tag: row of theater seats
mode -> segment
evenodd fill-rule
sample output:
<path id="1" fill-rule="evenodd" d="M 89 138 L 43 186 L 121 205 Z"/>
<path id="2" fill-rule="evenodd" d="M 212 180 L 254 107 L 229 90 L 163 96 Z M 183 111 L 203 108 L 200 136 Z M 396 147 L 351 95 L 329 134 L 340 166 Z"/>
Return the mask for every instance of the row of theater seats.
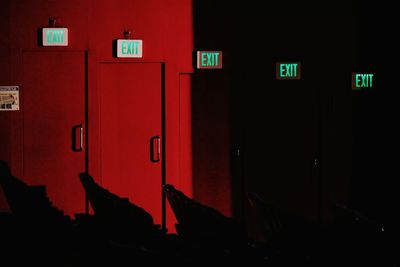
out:
<path id="1" fill-rule="evenodd" d="M 247 236 L 244 225 L 223 215 L 217 210 L 202 204 L 188 197 L 182 192 L 167 184 L 163 189 L 177 220 L 176 228 L 178 235 L 170 234 L 154 223 L 152 217 L 147 211 L 131 202 L 126 198 L 122 198 L 102 187 L 87 173 L 83 173 L 79 176 L 95 215 L 77 214 L 74 221 L 67 216 L 51 202 L 47 195 L 45 186 L 30 186 L 10 174 L 7 164 L 0 161 L 0 183 L 8 201 L 12 214 L 0 214 L 0 229 L 7 229 L 1 236 L 2 251 L 16 261 L 38 261 L 41 265 L 80 266 L 99 264 L 115 266 L 141 262 L 150 263 L 167 263 L 193 265 L 214 263 L 233 264 L 240 262 L 253 266 L 290 266 L 295 265 L 322 266 L 329 265 L 338 266 L 368 264 L 374 263 L 380 266 L 393 266 L 394 259 L 389 251 L 382 226 L 346 207 L 336 206 L 337 222 L 333 225 L 320 225 L 308 223 L 300 218 L 285 213 L 273 207 L 257 193 L 249 193 L 248 198 L 259 218 L 259 222 L 264 231 L 265 242 L 257 242 L 250 240 Z"/>
<path id="2" fill-rule="evenodd" d="M 58 224 L 68 224 L 71 220 L 69 216 L 64 215 L 64 212 L 53 205 L 53 204 L 47 195 L 46 188 L 44 185 L 30 186 L 10 174 L 8 167 L 4 163 L 0 163 L 1 173 L 1 184 L 2 186 L 10 207 L 14 214 L 22 219 L 29 219 L 30 221 L 43 223 Z"/>

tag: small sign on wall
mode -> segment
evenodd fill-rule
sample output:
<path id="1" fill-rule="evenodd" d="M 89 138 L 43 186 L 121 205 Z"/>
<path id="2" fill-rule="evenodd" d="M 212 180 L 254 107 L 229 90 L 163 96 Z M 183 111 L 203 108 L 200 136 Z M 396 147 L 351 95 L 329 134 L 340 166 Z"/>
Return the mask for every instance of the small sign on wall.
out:
<path id="1" fill-rule="evenodd" d="M 222 51 L 197 51 L 197 68 L 200 69 L 222 69 Z"/>
<path id="2" fill-rule="evenodd" d="M 352 73 L 352 89 L 355 90 L 359 90 L 367 88 L 373 88 L 374 84 L 374 74 L 372 73 Z"/>
<path id="3" fill-rule="evenodd" d="M 42 42 L 43 46 L 68 46 L 68 28 L 43 28 L 42 31 Z"/>
<path id="4" fill-rule="evenodd" d="M 276 79 L 279 80 L 300 80 L 301 78 L 301 63 L 299 62 L 277 62 L 276 65 Z"/>
<path id="5" fill-rule="evenodd" d="M 117 42 L 117 57 L 120 58 L 142 58 L 143 56 L 143 42 L 142 40 L 124 39 L 118 39 Z"/>
<path id="6" fill-rule="evenodd" d="M 19 110 L 19 86 L 0 86 L 0 111 L 12 111 Z"/>
<path id="7" fill-rule="evenodd" d="M 222 69 L 222 51 L 197 51 L 197 69 Z"/>

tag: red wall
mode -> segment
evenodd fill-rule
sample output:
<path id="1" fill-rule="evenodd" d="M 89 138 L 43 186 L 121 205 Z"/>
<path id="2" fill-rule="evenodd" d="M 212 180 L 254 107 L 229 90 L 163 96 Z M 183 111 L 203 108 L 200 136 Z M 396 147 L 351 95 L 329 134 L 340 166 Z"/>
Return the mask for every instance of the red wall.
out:
<path id="1" fill-rule="evenodd" d="M 190 142 L 180 142 L 180 134 L 190 133 L 190 120 L 179 120 L 187 115 L 179 113 L 188 109 L 190 92 L 190 86 L 180 89 L 180 73 L 192 73 L 193 30 L 192 21 L 192 2 L 188 0 L 174 0 L 170 1 L 156 0 L 127 1 L 121 0 L 62 0 L 58 1 L 42 0 L 34 1 L 22 0 L 18 1 L 0 1 L 0 31 L 1 35 L 0 52 L 0 85 L 22 85 L 21 59 L 22 51 L 31 50 L 37 51 L 62 49 L 80 51 L 88 51 L 88 57 L 89 141 L 89 172 L 96 178 L 99 173 L 99 160 L 98 133 L 99 128 L 98 61 L 124 61 L 112 57 L 112 40 L 123 37 L 124 28 L 132 31 L 132 37 L 142 39 L 144 43 L 144 57 L 136 61 L 165 62 L 165 95 L 166 181 L 191 194 L 191 171 Z M 21 176 L 21 161 L 18 157 L 21 146 L 21 128 L 22 114 L 18 112 L 1 112 L 0 117 L 0 158 L 9 162 L 15 176 Z M 38 46 L 37 32 L 40 27 L 47 26 L 49 17 L 57 17 L 57 26 L 69 27 L 69 46 L 65 48 L 46 48 Z M 0 196 L 0 209 L 6 205 Z M 181 169 L 186 173 L 185 177 L 181 177 Z"/>

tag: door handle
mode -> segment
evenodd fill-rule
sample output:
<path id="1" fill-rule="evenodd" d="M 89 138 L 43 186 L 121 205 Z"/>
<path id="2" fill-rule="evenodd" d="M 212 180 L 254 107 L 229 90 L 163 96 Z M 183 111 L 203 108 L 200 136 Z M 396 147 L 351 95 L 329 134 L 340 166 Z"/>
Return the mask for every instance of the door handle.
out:
<path id="1" fill-rule="evenodd" d="M 153 162 L 158 162 L 160 161 L 161 147 L 161 140 L 160 136 L 153 136 L 150 140 L 150 161 Z"/>
<path id="2" fill-rule="evenodd" d="M 77 125 L 72 128 L 72 150 L 76 152 L 79 152 L 83 151 L 83 125 Z"/>

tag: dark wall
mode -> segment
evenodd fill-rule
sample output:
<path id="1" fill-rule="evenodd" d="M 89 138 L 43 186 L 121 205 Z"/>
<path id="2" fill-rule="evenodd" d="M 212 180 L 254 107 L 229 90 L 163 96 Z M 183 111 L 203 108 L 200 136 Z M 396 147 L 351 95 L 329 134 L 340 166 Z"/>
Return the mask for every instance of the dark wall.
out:
<path id="1" fill-rule="evenodd" d="M 329 222 L 333 219 L 332 207 L 337 203 L 348 205 L 380 219 L 390 215 L 387 206 L 393 210 L 396 197 L 394 183 L 396 157 L 388 156 L 394 154 L 397 142 L 395 126 L 397 107 L 394 92 L 393 69 L 388 64 L 395 53 L 392 34 L 386 34 L 386 29 L 395 30 L 391 15 L 379 21 L 378 17 L 389 13 L 384 4 L 366 5 L 357 1 L 318 4 L 295 1 L 273 2 L 262 6 L 256 1 L 247 1 L 245 5 L 235 6 L 234 35 L 234 79 L 232 105 L 233 146 L 241 149 L 240 157 L 234 159 L 233 191 L 234 195 L 234 213 L 240 218 L 247 219 L 251 229 L 255 224 L 245 193 L 249 191 L 257 191 L 276 207 L 311 220 Z M 302 80 L 289 82 L 275 81 L 275 65 L 276 61 L 302 61 Z M 377 76 L 375 89 L 358 92 L 351 91 L 351 75 L 353 71 L 373 71 Z M 318 165 L 312 166 L 314 159 L 318 159 Z"/>
<path id="2" fill-rule="evenodd" d="M 194 31 L 195 50 L 224 50 L 224 69 L 220 71 L 198 71 L 193 75 L 192 92 L 194 196 L 199 200 L 227 212 L 232 199 L 233 214 L 242 219 L 251 213 L 245 193 L 249 191 L 258 191 L 275 205 L 288 211 L 318 221 L 332 221 L 332 206 L 337 203 L 361 207 L 373 187 L 373 180 L 364 180 L 363 173 L 373 174 L 370 170 L 379 168 L 377 150 L 366 150 L 379 144 L 380 140 L 367 127 L 374 128 L 383 123 L 381 118 L 369 119 L 375 114 L 371 106 L 376 105 L 379 97 L 384 87 L 380 85 L 375 91 L 358 93 L 351 90 L 351 71 L 371 71 L 382 73 L 388 70 L 379 62 L 378 39 L 384 34 L 379 31 L 385 23 L 376 21 L 375 15 L 379 11 L 355 1 L 343 1 L 320 4 L 292 1 L 266 3 L 266 7 L 254 0 L 238 5 L 226 1 L 194 1 Z M 283 83 L 275 81 L 275 62 L 299 60 L 303 65 L 303 79 L 298 82 Z M 296 192 L 298 187 L 303 187 L 303 195 Z M 300 176 L 290 169 L 304 171 Z M 364 145 L 367 139 L 375 145 Z M 316 158 L 319 166 L 312 166 Z M 372 162 L 364 166 L 365 159 Z"/>
<path id="3" fill-rule="evenodd" d="M 216 208 L 227 215 L 231 215 L 231 165 L 230 161 L 231 149 L 231 111 L 230 98 L 232 85 L 233 43 L 233 8 L 229 1 L 196 0 L 193 8 L 194 16 L 194 44 L 195 50 L 223 50 L 223 69 L 195 70 L 192 81 L 192 130 L 193 152 L 193 178 L 194 197 L 201 202 Z"/>
<path id="4" fill-rule="evenodd" d="M 399 42 L 396 35 L 398 19 L 394 5 L 384 1 L 370 5 L 359 5 L 359 20 L 357 26 L 358 52 L 358 66 L 376 72 L 376 89 L 353 95 L 353 147 L 354 153 L 353 178 L 351 182 L 351 205 L 377 220 L 390 224 L 396 224 L 399 220 L 397 209 L 399 198 L 397 182 L 400 143 L 399 138 L 398 115 L 400 110 L 398 102 L 398 69 L 396 65 L 399 57 L 398 52 Z"/>

